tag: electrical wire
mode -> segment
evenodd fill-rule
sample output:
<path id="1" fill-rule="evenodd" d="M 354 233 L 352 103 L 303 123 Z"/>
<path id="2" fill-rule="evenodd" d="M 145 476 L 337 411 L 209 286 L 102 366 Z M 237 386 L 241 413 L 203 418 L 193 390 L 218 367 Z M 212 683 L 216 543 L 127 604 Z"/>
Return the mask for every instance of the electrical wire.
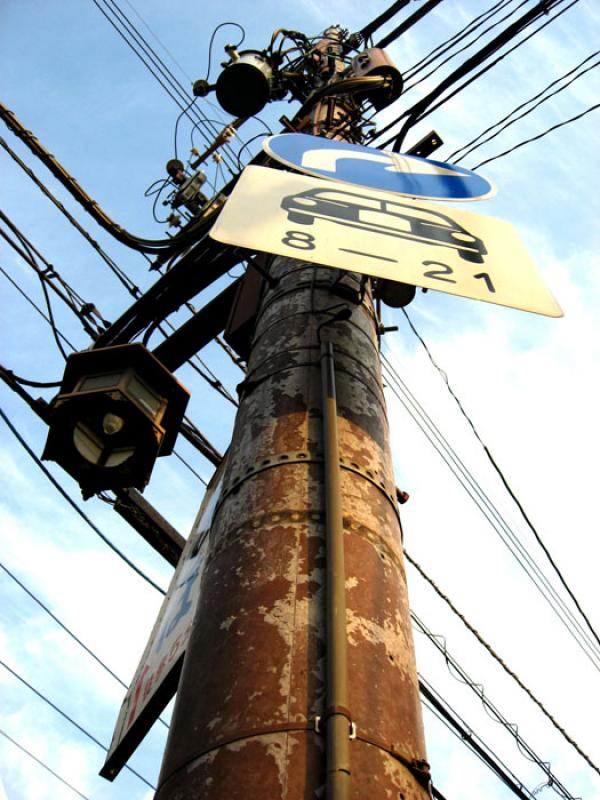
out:
<path id="1" fill-rule="evenodd" d="M 64 624 L 21 580 L 0 561 L 0 568 L 49 616 L 53 619 L 56 624 L 91 657 L 116 681 L 124 688 L 128 690 L 129 686 L 95 653 Z M 159 716 L 159 721 L 168 728 L 168 724 Z"/>
<path id="2" fill-rule="evenodd" d="M 423 703 L 447 728 L 454 735 L 477 756 L 482 763 L 486 766 L 521 800 L 530 800 L 534 795 L 526 789 L 523 783 L 489 746 L 475 733 L 449 704 L 433 688 L 421 674 L 419 680 L 419 686 Z"/>
<path id="3" fill-rule="evenodd" d="M 460 163 L 465 157 L 496 137 L 505 130 L 531 113 L 548 100 L 564 91 L 573 83 L 600 65 L 600 60 L 578 73 L 565 84 L 559 87 L 553 92 L 542 97 L 547 91 L 561 81 L 570 76 L 590 60 L 598 55 L 600 51 L 596 51 L 588 56 L 576 66 L 563 75 L 553 81 L 537 94 L 515 108 L 501 119 L 489 127 L 465 145 L 455 151 L 447 157 L 446 161 L 448 161 L 464 150 L 463 154 L 452 163 Z M 541 98 L 537 103 L 513 119 L 510 119 L 513 115 L 538 98 Z M 486 138 L 482 138 L 495 128 L 499 129 Z"/>
<path id="4" fill-rule="evenodd" d="M 178 127 L 181 119 L 192 107 L 196 103 L 197 97 L 193 97 L 187 106 L 184 107 L 184 108 L 177 117 L 175 124 L 174 131 L 174 158 L 178 159 L 177 139 Z"/>
<path id="5" fill-rule="evenodd" d="M 93 742 L 107 753 L 109 749 L 84 727 L 78 723 L 58 706 L 19 674 L 0 658 L 0 666 L 1 666 L 24 685 L 39 698 L 41 699 L 61 716 Z M 156 790 L 156 787 L 129 765 L 125 764 L 125 768 L 152 789 Z"/>
<path id="6" fill-rule="evenodd" d="M 486 159 L 470 168 L 474 171 L 480 167 L 506 156 L 528 144 L 539 140 L 554 131 L 580 119 L 592 112 L 600 108 L 600 103 L 592 106 L 570 118 L 554 125 L 537 135 L 529 138 L 500 153 Z"/>
<path id="7" fill-rule="evenodd" d="M 212 50 L 215 37 L 218 31 L 224 27 L 231 26 L 238 28 L 241 34 L 241 38 L 238 43 L 233 46 L 237 49 L 243 42 L 245 38 L 245 31 L 243 27 L 236 22 L 229 21 L 225 21 L 216 26 L 211 35 L 208 48 L 208 60 L 205 80 L 208 81 L 210 76 L 211 66 Z"/>
<path id="8" fill-rule="evenodd" d="M 198 480 L 206 487 L 208 487 L 208 483 L 181 455 L 177 452 L 173 451 L 173 455 L 182 463 L 187 467 L 189 471 L 193 473 Z"/>
<path id="9" fill-rule="evenodd" d="M 428 96 L 426 106 L 417 116 L 410 115 L 394 142 L 393 151 L 399 151 L 405 135 L 409 128 L 435 111 L 471 84 L 478 78 L 503 60 L 509 55 L 550 24 L 555 21 L 580 0 L 572 0 L 572 2 L 514 45 L 480 70 L 434 105 L 430 104 L 433 99 L 441 94 L 444 89 L 438 91 L 440 87 Z M 548 15 L 550 9 L 560 5 L 566 0 L 556 0 L 552 5 L 547 1 L 542 3 L 542 13 Z M 477 55 L 470 60 L 474 62 L 471 66 L 477 66 L 481 61 Z M 533 19 L 515 32 L 520 33 L 532 24 Z M 498 39 L 506 38 L 502 33 Z M 448 85 L 454 83 L 456 79 L 452 79 Z M 482 53 L 490 48 L 484 47 Z M 491 49 L 492 54 L 498 47 Z M 462 68 L 458 71 L 464 73 Z M 519 21 L 514 25 L 519 25 Z"/>
<path id="10" fill-rule="evenodd" d="M 45 194 L 93 248 L 104 262 L 118 278 L 132 296 L 137 299 L 142 295 L 139 288 L 77 221 L 55 197 L 6 143 L 1 137 L 0 144 L 33 181 L 38 188 Z M 200 357 L 196 354 L 193 361 L 189 362 L 198 374 L 227 399 L 235 404 L 235 400 Z M 186 307 L 194 314 L 198 313 L 190 303 L 186 303 Z M 81 307 L 89 306 L 92 310 L 96 308 L 90 304 L 87 304 L 80 298 Z M 176 330 L 174 326 L 166 320 L 165 325 L 172 331 Z M 198 362 L 210 378 L 193 362 Z M 163 187 L 169 180 L 165 179 Z M 49 319 L 43 315 L 46 320 L 50 323 Z M 69 287 L 71 291 L 75 295 L 74 291 Z M 159 272 L 164 273 L 159 268 Z M 103 324 L 107 324 L 104 319 Z M 44 262 L 49 266 L 48 262 Z"/>
<path id="11" fill-rule="evenodd" d="M 93 239 L 87 230 L 83 228 L 75 218 L 25 163 L 19 157 L 6 142 L 1 136 L 0 138 L 0 145 L 29 177 L 40 190 L 61 212 L 71 224 L 88 242 L 105 262 L 121 283 L 134 298 L 139 297 L 141 293 L 139 289 L 135 284 L 114 261 L 110 256 L 108 256 L 95 239 Z"/>
<path id="12" fill-rule="evenodd" d="M 526 694 L 562 736 L 588 764 L 600 776 L 600 769 L 556 720 L 542 703 L 497 653 L 478 631 L 465 617 L 431 577 L 424 571 L 423 567 L 410 556 L 404 548 L 404 555 L 409 562 L 432 588 L 477 640 L 503 669 L 517 684 Z"/>
<path id="13" fill-rule="evenodd" d="M 401 146 L 407 132 L 410 128 L 440 107 L 490 69 L 501 61 L 559 17 L 580 0 L 575 0 L 511 47 L 474 74 L 453 91 L 432 105 L 444 92 L 475 69 L 539 19 L 543 15 L 547 16 L 549 11 L 563 4 L 567 0 L 541 0 L 532 8 L 508 26 L 497 36 L 491 40 L 439 83 L 437 87 L 396 119 L 380 130 L 375 138 L 379 138 L 384 133 L 403 119 L 406 120 L 399 133 L 379 146 L 384 148 L 393 142 L 393 150 L 398 151 Z"/>
<path id="14" fill-rule="evenodd" d="M 58 387 L 62 384 L 60 381 L 50 382 L 42 382 L 24 378 L 15 374 L 12 370 L 0 366 L 1 370 L 18 383 L 27 386 L 35 388 L 51 388 Z"/>
<path id="15" fill-rule="evenodd" d="M 391 365 L 386 356 L 382 353 L 382 364 L 390 382 L 389 387 L 453 473 L 463 488 L 494 529 L 504 544 L 577 644 L 596 669 L 600 671 L 600 656 L 597 646 L 561 597 L 479 484 L 466 467 Z"/>
<path id="16" fill-rule="evenodd" d="M 392 18 L 397 13 L 409 4 L 411 0 L 398 0 L 389 7 L 359 31 L 362 40 L 366 42 L 373 34 L 378 29 Z"/>
<path id="17" fill-rule="evenodd" d="M 415 24 L 438 5 L 443 1 L 441 0 L 426 0 L 418 10 L 414 12 L 387 35 L 382 38 L 375 46 L 378 48 L 386 48 L 401 35 L 411 28 Z"/>
<path id="18" fill-rule="evenodd" d="M 89 797 L 81 792 L 32 753 L 3 730 L 0 728 L 0 734 L 47 771 L 63 784 L 84 800 L 90 800 Z"/>
<path id="19" fill-rule="evenodd" d="M 124 0 L 127 5 L 142 23 L 155 40 L 167 54 L 185 77 L 192 83 L 192 79 L 177 60 L 173 54 L 165 45 L 154 31 L 129 0 Z"/>
<path id="20" fill-rule="evenodd" d="M 473 39 L 454 51 L 438 64 L 429 72 L 422 76 L 417 80 L 404 86 L 403 93 L 407 92 L 426 80 L 450 61 L 471 47 L 487 34 L 512 16 L 530 0 L 523 0 L 520 4 L 510 11 L 504 16 L 482 31 Z M 417 74 L 423 70 L 421 68 Z"/>
<path id="21" fill-rule="evenodd" d="M 104 5 L 103 9 L 97 0 L 92 0 L 119 35 L 142 62 L 153 76 L 179 107 L 183 111 L 183 106 L 189 102 L 189 96 L 187 91 L 130 19 L 119 6 L 116 0 L 99 0 Z M 196 119 L 205 116 L 197 109 L 193 109 Z M 232 163 L 226 162 L 229 170 L 233 176 Z M 194 119 L 188 111 L 186 115 L 194 124 Z M 227 152 L 225 148 L 225 154 L 227 159 Z"/>
<path id="22" fill-rule="evenodd" d="M 214 463 L 215 456 L 212 454 L 217 452 L 213 446 L 205 438 L 189 420 L 187 422 L 189 428 L 194 428 L 194 436 L 190 435 L 186 436 L 191 443 L 206 457 Z M 8 274 L 0 265 L 0 271 L 22 295 L 36 310 L 49 325 L 51 321 Z M 26 392 L 18 391 L 18 382 L 16 382 L 10 387 L 19 394 L 38 415 L 40 411 L 36 403 Z M 173 455 L 181 461 L 193 475 L 199 479 L 205 486 L 207 485 L 205 480 L 177 451 L 173 450 Z M 5 379 L 15 375 L 10 371 L 0 365 L 0 378 Z M 57 329 L 56 334 L 70 347 L 72 351 L 76 350 L 75 346 Z M 206 442 L 205 448 L 201 447 L 201 442 L 200 437 Z M 182 425 L 182 434 L 185 436 L 187 432 Z"/>
<path id="23" fill-rule="evenodd" d="M 49 471 L 30 447 L 4 412 L 0 407 L 0 416 L 19 443 L 26 452 L 62 496 L 73 509 L 87 524 L 92 530 L 110 549 L 145 581 L 161 594 L 165 596 L 166 592 L 147 575 L 116 546 L 110 540 L 95 524 L 89 517 L 72 499 Z"/>
<path id="24" fill-rule="evenodd" d="M 106 328 L 109 324 L 91 303 L 86 303 L 68 283 L 60 276 L 56 270 L 7 216 L 0 209 L 0 219 L 7 224 L 28 252 L 23 252 L 0 228 L 0 233 L 8 242 L 35 271 L 40 279 L 48 311 L 48 316 L 39 311 L 50 326 L 57 345 L 64 359 L 67 360 L 67 355 L 59 340 L 63 338 L 56 325 L 45 283 L 47 281 L 58 295 L 75 314 L 88 334 L 95 340 L 98 332 L 87 324 L 86 317 L 93 315 L 99 318 Z M 232 404 L 237 407 L 237 402 L 203 360 L 197 354 L 188 363 L 208 384 Z M 53 280 L 59 281 L 62 288 L 66 291 L 66 295 L 54 285 Z M 199 476 L 184 459 L 180 459 L 194 475 Z M 41 269 L 36 262 L 36 257 L 43 261 L 46 270 Z M 104 253 L 96 242 L 95 250 Z M 167 321 L 168 327 L 174 332 L 174 326 Z M 191 304 L 187 304 L 193 313 L 197 313 Z M 163 335 L 167 336 L 163 329 L 158 325 Z M 76 349 L 70 344 L 72 350 Z M 197 434 L 201 435 L 197 429 Z"/>
<path id="25" fill-rule="evenodd" d="M 500 0 L 472 20 L 460 30 L 434 48 L 411 67 L 403 71 L 403 76 L 406 81 L 428 66 L 437 58 L 445 54 L 455 44 L 463 40 L 467 35 L 475 30 L 508 5 L 512 4 L 513 0 Z"/>
<path id="26" fill-rule="evenodd" d="M 11 277 L 4 269 L 4 268 L 0 266 L 0 271 L 5 277 L 14 287 L 34 308 L 43 319 L 51 326 L 51 322 L 49 318 L 42 310 L 27 294 Z M 61 332 L 57 330 L 57 334 L 62 340 L 65 343 L 70 347 L 72 351 L 76 350 L 75 345 L 66 338 Z"/>
<path id="27" fill-rule="evenodd" d="M 8 127 L 50 171 L 54 176 L 94 219 L 102 227 L 112 236 L 126 246 L 139 251 L 159 254 L 173 253 L 201 237 L 202 233 L 212 222 L 212 217 L 203 219 L 187 228 L 175 236 L 160 240 L 147 239 L 133 235 L 114 222 L 93 198 L 89 196 L 74 177 L 64 167 L 17 118 L 15 114 L 0 102 L 0 117 Z"/>
<path id="28" fill-rule="evenodd" d="M 472 432 L 482 447 L 485 454 L 520 513 L 545 555 L 563 587 L 571 599 L 597 643 L 600 645 L 600 638 L 587 615 L 583 610 L 574 593 L 566 581 L 562 573 L 523 506 L 511 487 L 506 477 L 476 428 L 473 421 L 466 411 L 462 403 L 451 386 L 446 372 L 438 365 L 425 341 L 417 330 L 404 307 L 402 310 L 411 330 L 423 347 L 431 363 L 442 378 L 450 395 L 454 400 L 462 415 L 468 423 Z"/>
<path id="29" fill-rule="evenodd" d="M 521 753 L 529 760 L 540 768 L 551 782 L 552 788 L 566 800 L 582 800 L 572 795 L 553 773 L 549 762 L 545 762 L 522 737 L 516 724 L 510 723 L 486 695 L 484 687 L 473 680 L 450 653 L 447 648 L 445 637 L 433 634 L 416 614 L 411 610 L 411 617 L 419 632 L 423 633 L 443 656 L 448 670 L 450 674 L 473 691 L 479 699 L 490 718 L 502 726 L 512 737 Z"/>

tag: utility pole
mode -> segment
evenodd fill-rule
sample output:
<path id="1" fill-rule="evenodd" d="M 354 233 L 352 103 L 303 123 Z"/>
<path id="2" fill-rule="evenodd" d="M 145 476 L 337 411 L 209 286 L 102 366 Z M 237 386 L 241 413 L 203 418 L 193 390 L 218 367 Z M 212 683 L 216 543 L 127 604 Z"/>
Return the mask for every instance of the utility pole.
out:
<path id="1" fill-rule="evenodd" d="M 424 800 L 432 795 L 425 749 L 387 418 L 380 371 L 378 320 L 374 311 L 371 283 L 355 273 L 344 273 L 289 258 L 272 257 L 269 269 L 271 279 L 260 304 L 245 381 L 240 385 L 240 403 L 210 534 L 209 554 L 202 577 L 198 609 L 187 649 L 156 797 L 161 800 L 302 800 L 326 797 L 330 800 Z M 352 107 L 340 95 L 317 101 L 312 112 L 312 133 L 334 136 Z M 320 46 L 323 85 L 339 79 L 339 29 L 328 30 Z M 301 255 L 305 233 L 290 231 Z"/>

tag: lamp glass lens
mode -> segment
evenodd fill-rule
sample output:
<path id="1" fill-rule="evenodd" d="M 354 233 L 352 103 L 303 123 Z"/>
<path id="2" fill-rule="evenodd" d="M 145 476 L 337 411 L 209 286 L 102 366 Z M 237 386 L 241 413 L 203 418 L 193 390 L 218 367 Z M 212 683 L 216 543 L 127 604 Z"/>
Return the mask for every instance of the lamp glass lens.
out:
<path id="1" fill-rule="evenodd" d="M 108 468 L 118 466 L 123 463 L 133 455 L 135 451 L 135 448 L 129 447 L 116 449 L 110 453 L 106 459 L 105 466 Z"/>
<path id="2" fill-rule="evenodd" d="M 96 375 L 85 376 L 80 382 L 78 388 L 79 391 L 88 391 L 110 387 L 118 385 L 122 373 L 117 373 L 113 372 Z"/>
<path id="3" fill-rule="evenodd" d="M 73 433 L 73 440 L 76 448 L 82 457 L 93 464 L 98 464 L 102 455 L 103 449 L 102 442 L 87 426 L 82 423 L 77 423 L 74 428 Z"/>
<path id="4" fill-rule="evenodd" d="M 127 394 L 144 410 L 156 421 L 159 421 L 158 417 L 164 403 L 164 399 L 153 391 L 134 374 L 129 380 L 127 388 Z"/>

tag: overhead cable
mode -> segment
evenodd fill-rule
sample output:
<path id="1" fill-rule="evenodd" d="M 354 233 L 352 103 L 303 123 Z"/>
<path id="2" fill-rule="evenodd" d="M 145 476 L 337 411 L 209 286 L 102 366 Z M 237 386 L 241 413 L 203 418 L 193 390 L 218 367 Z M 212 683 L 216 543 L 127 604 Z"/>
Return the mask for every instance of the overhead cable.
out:
<path id="1" fill-rule="evenodd" d="M 417 562 L 404 550 L 405 557 L 434 590 L 439 597 L 443 600 L 464 625 L 502 668 L 518 685 L 564 738 L 588 764 L 594 771 L 600 775 L 600 769 L 581 748 L 573 738 L 563 728 L 519 677 L 496 652 L 476 629 L 457 608 L 431 577 L 427 575 L 422 566 Z"/>
<path id="2" fill-rule="evenodd" d="M 0 729 L 0 734 L 20 750 L 51 774 L 64 785 L 84 800 L 91 800 L 88 796 L 84 794 L 76 788 L 60 775 L 56 772 L 8 734 L 4 730 Z"/>
<path id="3" fill-rule="evenodd" d="M 133 5 L 129 0 L 125 0 L 126 4 L 141 22 L 155 40 L 171 59 L 185 77 L 192 83 L 193 79 L 189 76 L 185 70 L 177 60 L 171 51 L 166 46 L 153 29 L 149 25 L 145 19 Z"/>
<path id="4" fill-rule="evenodd" d="M 116 681 L 126 690 L 130 687 L 95 653 L 60 620 L 22 581 L 0 561 L 0 568 L 42 609 L 47 615 L 51 617 L 58 626 L 90 656 Z M 168 728 L 168 724 L 159 716 L 159 721 Z"/>
<path id="5" fill-rule="evenodd" d="M 206 125 L 212 132 L 212 136 L 216 136 L 216 130 L 211 126 L 211 122 L 199 109 L 194 108 L 187 91 L 139 30 L 132 21 L 119 6 L 115 0 L 91 0 L 94 4 L 128 46 L 142 62 L 152 75 L 193 124 L 198 121 Z M 234 161 L 225 146 L 223 154 L 231 176 L 235 174 Z M 200 131 L 209 145 L 212 138 L 203 131 Z"/>
<path id="6" fill-rule="evenodd" d="M 50 287 L 53 291 L 69 308 L 79 320 L 87 334 L 94 340 L 110 323 L 106 321 L 93 303 L 86 302 L 60 274 L 56 269 L 40 252 L 0 208 L 0 221 L 6 225 L 18 239 L 26 250 L 21 249 L 8 234 L 0 228 L 0 234 L 8 243 L 36 273 L 42 284 Z M 38 259 L 42 262 L 43 268 L 37 264 Z"/>
<path id="7" fill-rule="evenodd" d="M 109 749 L 84 727 L 78 723 L 63 710 L 37 689 L 1 659 L 0 660 L 0 666 L 1 666 L 24 685 L 31 691 L 88 738 L 107 753 Z M 156 787 L 129 765 L 125 764 L 125 768 L 134 775 L 151 788 L 156 790 Z"/>
<path id="8" fill-rule="evenodd" d="M 51 319 L 42 310 L 4 269 L 4 268 L 0 266 L 0 271 L 5 277 L 30 305 L 32 305 L 39 315 L 50 325 L 52 325 Z M 56 335 L 73 351 L 77 350 L 76 349 L 75 345 L 68 339 L 56 328 Z"/>
<path id="9" fill-rule="evenodd" d="M 579 612 L 597 643 L 600 645 L 600 638 L 587 615 L 583 610 L 573 591 L 568 584 L 550 552 L 520 501 L 511 487 L 493 455 L 481 437 L 473 422 L 450 384 L 447 373 L 438 365 L 425 341 L 417 330 L 405 309 L 402 309 L 412 331 L 423 347 L 431 363 L 443 379 L 447 389 L 457 405 L 462 415 L 468 423 L 472 432 L 482 447 L 485 454 L 520 513 L 545 555 L 563 587 Z"/>
<path id="10" fill-rule="evenodd" d="M 496 21 L 482 31 L 474 38 L 457 49 L 455 49 L 443 60 L 435 66 L 432 70 L 411 83 L 405 83 L 403 90 L 404 94 L 430 77 L 447 63 L 471 47 L 487 34 L 515 14 L 520 8 L 526 4 L 529 0 L 522 0 L 522 2 L 500 19 Z M 409 77 L 405 75 L 405 81 Z M 418 71 L 420 73 L 424 67 Z M 472 29 L 475 30 L 479 25 Z"/>
<path id="11" fill-rule="evenodd" d="M 597 670 L 600 671 L 600 653 L 595 642 L 586 631 L 508 524 L 478 482 L 472 475 L 396 372 L 388 366 L 389 360 L 382 353 L 382 361 L 385 373 L 389 378 L 389 387 L 450 469 L 469 496 L 491 525 L 509 551 L 548 604 L 558 619 Z"/>
<path id="12" fill-rule="evenodd" d="M 107 546 L 145 581 L 161 594 L 165 595 L 166 591 L 157 584 L 136 565 L 118 548 L 109 539 L 95 524 L 89 517 L 72 499 L 49 471 L 30 447 L 4 412 L 0 407 L 0 416 L 22 447 L 68 503 L 93 531 Z"/>
<path id="13" fill-rule="evenodd" d="M 440 57 L 469 34 L 475 30 L 508 5 L 512 4 L 513 0 L 497 0 L 499 1 L 471 20 L 460 30 L 434 48 L 426 55 L 406 70 L 402 70 L 405 81 L 424 69 L 435 60 Z"/>
<path id="14" fill-rule="evenodd" d="M 124 229 L 112 220 L 93 198 L 89 196 L 76 180 L 64 167 L 39 141 L 32 133 L 25 128 L 12 111 L 0 102 L 0 117 L 11 131 L 27 145 L 31 152 L 39 158 L 55 177 L 98 223 L 102 227 L 122 244 L 142 252 L 155 253 L 174 252 L 200 237 L 212 223 L 213 219 L 203 219 L 192 224 L 173 237 L 160 240 L 153 240 L 135 236 Z"/>
<path id="15" fill-rule="evenodd" d="M 135 284 L 114 261 L 101 247 L 98 243 L 80 223 L 75 218 L 35 174 L 19 157 L 6 142 L 1 136 L 0 139 L 0 145 L 29 177 L 44 194 L 61 212 L 68 220 L 88 242 L 105 262 L 121 283 L 134 298 L 139 297 L 141 293 L 139 288 Z"/>
<path id="16" fill-rule="evenodd" d="M 377 138 L 405 118 L 405 122 L 400 131 L 379 147 L 385 147 L 394 142 L 393 150 L 399 151 L 408 130 L 415 124 L 427 116 L 472 82 L 478 77 L 486 72 L 556 19 L 580 0 L 573 0 L 568 6 L 548 20 L 480 70 L 451 93 L 440 100 L 436 105 L 432 105 L 443 93 L 462 78 L 468 75 L 476 68 L 511 41 L 515 37 L 552 9 L 567 0 L 542 0 L 508 26 L 499 34 L 466 60 L 463 64 L 443 79 L 438 86 L 379 132 Z"/>
<path id="17" fill-rule="evenodd" d="M 499 757 L 459 716 L 456 711 L 449 706 L 448 702 L 441 697 L 426 680 L 421 674 L 419 680 L 419 687 L 424 705 L 466 746 L 508 787 L 519 800 L 531 800 L 534 796 Z"/>
<path id="18" fill-rule="evenodd" d="M 411 618 L 416 625 L 418 630 L 423 633 L 442 655 L 450 674 L 473 691 L 479 699 L 489 716 L 503 727 L 514 740 L 521 753 L 529 760 L 540 768 L 551 782 L 549 785 L 565 800 L 582 800 L 573 796 L 552 771 L 550 763 L 543 760 L 522 737 L 516 724 L 509 722 L 487 696 L 483 686 L 472 679 L 448 651 L 445 637 L 433 634 L 415 613 L 411 610 Z"/>
<path id="19" fill-rule="evenodd" d="M 534 111 L 541 105 L 564 91 L 573 83 L 600 65 L 600 59 L 572 77 L 569 81 L 548 94 L 548 90 L 568 77 L 578 70 L 589 61 L 599 55 L 600 51 L 596 51 L 588 56 L 576 66 L 563 75 L 553 81 L 537 94 L 519 105 L 501 119 L 487 128 L 465 145 L 455 151 L 446 158 L 448 162 L 461 152 L 466 151 L 451 163 L 460 163 L 465 157 L 496 137 L 505 130 Z M 539 101 L 519 115 L 511 119 L 515 114 L 526 106 L 539 99 Z M 485 134 L 493 130 L 498 129 L 485 138 Z"/>
<path id="20" fill-rule="evenodd" d="M 538 18 L 534 18 L 520 28 L 503 42 L 486 53 L 485 58 L 481 57 L 487 48 L 485 47 L 470 60 L 464 63 L 472 62 L 469 68 L 466 72 L 461 68 L 450 76 L 446 85 L 438 91 L 444 82 L 427 97 L 423 107 L 417 114 L 413 114 L 413 109 L 409 109 L 409 116 L 400 132 L 395 138 L 392 150 L 399 152 L 407 131 L 415 124 L 428 116 L 470 85 L 478 78 L 503 60 L 509 55 L 546 27 L 557 19 L 580 0 L 572 0 L 572 2 L 510 48 L 470 77 L 454 90 L 439 100 L 434 106 L 430 104 L 459 78 L 484 61 L 487 57 L 513 38 L 515 34 L 521 32 Z M 544 8 L 543 12 L 546 16 L 551 7 L 550 0 L 546 2 L 541 1 Z M 565 2 L 565 0 L 555 0 L 555 6 Z M 501 34 L 498 40 L 505 38 Z"/>
<path id="21" fill-rule="evenodd" d="M 141 292 L 139 288 L 90 235 L 54 196 L 32 171 L 12 150 L 0 136 L 0 144 L 33 181 L 38 187 L 53 203 L 93 248 L 134 298 L 139 299 Z M 236 401 L 217 377 L 197 353 L 189 362 L 192 368 L 213 388 L 221 394 L 230 402 L 237 406 Z M 192 314 L 197 314 L 196 309 L 187 301 L 185 304 Z M 171 331 L 175 330 L 174 326 L 166 319 L 164 323 Z M 159 267 L 159 272 L 163 275 L 163 270 Z M 84 306 L 89 305 L 80 300 Z M 44 259 L 46 266 L 50 266 Z M 91 305 L 90 310 L 96 308 Z M 167 337 L 168 333 L 162 333 Z"/>
<path id="22" fill-rule="evenodd" d="M 381 39 L 374 47 L 383 48 L 387 47 L 400 36 L 408 30 L 428 13 L 444 0 L 426 0 L 417 11 L 414 12 L 388 34 Z"/>
<path id="23" fill-rule="evenodd" d="M 506 156 L 528 144 L 543 138 L 550 133 L 582 118 L 588 114 L 600 108 L 600 104 L 596 104 L 568 119 L 554 125 L 537 135 L 524 140 L 504 151 L 480 162 L 470 169 L 476 170 L 480 167 L 491 162 Z"/>
<path id="24" fill-rule="evenodd" d="M 372 35 L 378 29 L 392 18 L 397 13 L 409 4 L 412 0 L 398 0 L 393 3 L 383 12 L 370 22 L 363 26 L 359 32 L 362 40 L 366 42 Z"/>

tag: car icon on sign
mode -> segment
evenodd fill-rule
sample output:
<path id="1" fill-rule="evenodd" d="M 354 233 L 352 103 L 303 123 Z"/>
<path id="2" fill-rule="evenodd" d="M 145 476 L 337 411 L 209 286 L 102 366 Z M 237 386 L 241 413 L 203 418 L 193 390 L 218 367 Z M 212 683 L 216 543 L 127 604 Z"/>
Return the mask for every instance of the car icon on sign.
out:
<path id="1" fill-rule="evenodd" d="M 487 250 L 482 240 L 465 230 L 449 216 L 427 208 L 415 207 L 391 200 L 370 197 L 351 192 L 328 189 L 314 189 L 285 197 L 280 206 L 286 211 L 290 222 L 305 225 L 312 225 L 316 219 L 326 220 L 361 230 L 393 236 L 423 243 L 453 248 L 464 260 L 478 264 L 483 263 Z"/>

